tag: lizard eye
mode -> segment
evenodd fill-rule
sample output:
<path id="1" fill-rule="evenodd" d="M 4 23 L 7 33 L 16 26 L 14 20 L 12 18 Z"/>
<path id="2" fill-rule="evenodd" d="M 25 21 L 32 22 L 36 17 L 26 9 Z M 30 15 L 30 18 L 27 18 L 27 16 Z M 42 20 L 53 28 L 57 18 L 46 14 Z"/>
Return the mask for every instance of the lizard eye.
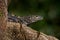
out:
<path id="1" fill-rule="evenodd" d="M 37 15 L 36 17 L 38 17 Z"/>
<path id="2" fill-rule="evenodd" d="M 31 19 L 31 17 L 28 18 Z"/>

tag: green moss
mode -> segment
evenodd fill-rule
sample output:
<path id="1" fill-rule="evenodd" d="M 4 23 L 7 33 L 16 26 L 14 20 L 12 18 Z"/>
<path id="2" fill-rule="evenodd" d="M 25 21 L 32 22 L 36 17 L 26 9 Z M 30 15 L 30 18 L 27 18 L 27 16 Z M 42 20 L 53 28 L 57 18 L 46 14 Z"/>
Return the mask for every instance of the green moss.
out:
<path id="1" fill-rule="evenodd" d="M 0 17 L 3 16 L 2 12 L 0 12 Z"/>

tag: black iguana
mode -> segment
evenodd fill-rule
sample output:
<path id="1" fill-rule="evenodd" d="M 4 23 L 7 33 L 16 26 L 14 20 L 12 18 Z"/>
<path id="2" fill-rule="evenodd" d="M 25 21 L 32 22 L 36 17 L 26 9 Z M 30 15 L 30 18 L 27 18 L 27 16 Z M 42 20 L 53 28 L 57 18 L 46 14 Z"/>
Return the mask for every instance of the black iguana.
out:
<path id="1" fill-rule="evenodd" d="M 35 22 L 39 20 L 43 20 L 43 17 L 38 15 L 34 15 L 22 16 L 18 16 L 18 17 L 14 15 L 8 14 L 8 21 L 11 22 L 21 22 L 22 24 L 26 24 L 27 25 L 31 23 Z"/>

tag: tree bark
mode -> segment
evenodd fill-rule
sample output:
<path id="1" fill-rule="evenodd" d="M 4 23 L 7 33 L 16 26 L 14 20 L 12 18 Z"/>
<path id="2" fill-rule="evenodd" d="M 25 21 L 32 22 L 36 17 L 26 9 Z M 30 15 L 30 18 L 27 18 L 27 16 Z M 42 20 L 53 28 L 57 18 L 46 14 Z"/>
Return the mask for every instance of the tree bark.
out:
<path id="1" fill-rule="evenodd" d="M 7 10 L 7 6 L 5 0 L 0 0 L 0 28 L 1 30 L 5 30 L 7 22 L 7 12 L 8 14 Z"/>
<path id="2" fill-rule="evenodd" d="M 5 29 L 6 29 L 7 19 L 7 12 L 8 14 L 7 9 L 7 4 L 6 6 L 7 2 L 6 0 L 0 0 L 0 40 L 4 40 L 1 38 L 3 38 Z"/>
<path id="3" fill-rule="evenodd" d="M 23 24 L 22 25 L 18 23 L 12 22 L 8 22 L 6 32 L 6 36 L 4 40 L 58 40 L 58 39 L 52 36 L 44 34 L 44 33 L 36 31 L 37 30 L 34 30 L 27 26 Z"/>

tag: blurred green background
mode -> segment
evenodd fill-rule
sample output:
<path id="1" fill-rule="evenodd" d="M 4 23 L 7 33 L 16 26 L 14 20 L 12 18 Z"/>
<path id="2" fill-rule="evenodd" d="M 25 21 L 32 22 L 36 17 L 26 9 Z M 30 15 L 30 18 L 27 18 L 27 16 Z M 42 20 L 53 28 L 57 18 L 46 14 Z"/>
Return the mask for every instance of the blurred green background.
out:
<path id="1" fill-rule="evenodd" d="M 60 39 L 60 1 L 58 0 L 11 0 L 11 2 L 8 7 L 8 9 L 9 13 L 13 13 L 18 16 L 23 16 L 27 15 L 25 16 L 30 15 L 36 15 L 34 14 L 39 15 L 40 15 L 44 17 L 44 19 L 40 21 L 38 21 L 29 25 L 30 27 L 38 31 L 40 31 L 48 35 L 52 35 L 55 36 Z"/>

